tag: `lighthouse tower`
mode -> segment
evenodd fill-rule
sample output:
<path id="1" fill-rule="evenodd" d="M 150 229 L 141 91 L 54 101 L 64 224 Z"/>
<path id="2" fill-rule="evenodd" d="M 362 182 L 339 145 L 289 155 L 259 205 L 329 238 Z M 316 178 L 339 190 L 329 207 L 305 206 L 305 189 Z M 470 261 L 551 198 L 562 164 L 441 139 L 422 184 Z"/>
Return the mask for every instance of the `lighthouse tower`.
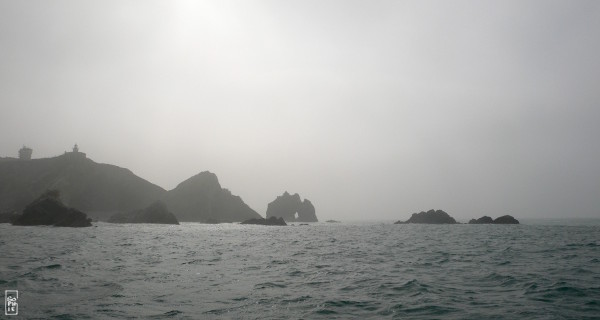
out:
<path id="1" fill-rule="evenodd" d="M 23 146 L 19 151 L 19 159 L 22 160 L 31 160 L 32 153 L 32 149 L 25 146 Z"/>
<path id="2" fill-rule="evenodd" d="M 72 152 L 65 152 L 65 156 L 72 159 L 84 159 L 86 158 L 86 154 L 82 152 L 79 151 L 79 148 L 77 144 L 75 144 L 72 149 Z"/>

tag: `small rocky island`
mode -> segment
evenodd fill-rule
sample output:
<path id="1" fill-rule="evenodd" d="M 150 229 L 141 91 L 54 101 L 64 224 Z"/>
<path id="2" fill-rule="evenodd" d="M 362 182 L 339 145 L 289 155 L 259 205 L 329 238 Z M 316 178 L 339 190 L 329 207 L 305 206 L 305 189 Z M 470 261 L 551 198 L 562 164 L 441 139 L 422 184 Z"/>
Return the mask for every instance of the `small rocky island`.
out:
<path id="1" fill-rule="evenodd" d="M 140 223 L 163 224 L 173 224 L 178 225 L 179 223 L 174 214 L 169 211 L 164 203 L 158 200 L 146 208 L 125 213 L 118 213 L 110 217 L 108 222 L 115 223 Z"/>
<path id="2" fill-rule="evenodd" d="M 419 213 L 413 213 L 411 217 L 406 222 L 398 221 L 394 224 L 407 224 L 411 223 L 424 224 L 455 224 L 457 223 L 455 219 L 442 210 L 434 210 L 432 209 L 427 212 L 423 211 Z"/>
<path id="3" fill-rule="evenodd" d="M 308 199 L 301 200 L 299 194 L 290 195 L 286 190 L 282 195 L 277 197 L 275 200 L 268 204 L 266 215 L 267 218 L 274 217 L 278 217 L 282 218 L 287 222 L 318 222 L 314 207 Z"/>
<path id="4" fill-rule="evenodd" d="M 23 226 L 46 225 L 65 227 L 87 227 L 92 226 L 90 218 L 84 213 L 76 209 L 65 206 L 60 199 L 60 194 L 58 190 L 48 190 L 37 199 L 25 207 L 22 214 L 15 217 L 12 222 L 13 225 Z"/>
<path id="5" fill-rule="evenodd" d="M 492 224 L 494 220 L 490 217 L 488 216 L 484 216 L 478 219 L 472 219 L 467 223 L 472 224 Z"/>
<path id="6" fill-rule="evenodd" d="M 251 224 L 257 225 L 278 226 L 285 226 L 287 225 L 283 218 L 271 217 L 267 219 L 262 218 L 250 219 L 241 222 L 241 224 Z"/>
<path id="7" fill-rule="evenodd" d="M 519 224 L 519 221 L 513 217 L 509 215 L 505 215 L 494 219 L 492 219 L 492 218 L 488 216 L 484 216 L 478 219 L 471 219 L 468 224 Z"/>

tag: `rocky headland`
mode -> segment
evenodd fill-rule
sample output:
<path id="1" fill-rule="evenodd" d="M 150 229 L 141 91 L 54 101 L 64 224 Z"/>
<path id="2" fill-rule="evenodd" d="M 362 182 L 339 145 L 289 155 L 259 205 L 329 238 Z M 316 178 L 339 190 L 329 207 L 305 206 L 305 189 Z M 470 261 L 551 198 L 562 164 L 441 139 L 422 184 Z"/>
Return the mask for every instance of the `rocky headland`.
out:
<path id="1" fill-rule="evenodd" d="M 245 204 L 243 200 L 226 189 L 221 187 L 215 174 L 206 171 L 196 175 L 179 184 L 175 189 L 168 191 L 137 176 L 129 170 L 108 164 L 95 163 L 76 147 L 72 151 L 56 157 L 36 159 L 0 158 L 0 212 L 22 212 L 26 206 L 46 191 L 53 189 L 60 191 L 61 199 L 66 206 L 78 208 L 95 220 L 106 221 L 112 216 L 118 213 L 129 213 L 146 207 L 158 200 L 162 200 L 179 221 L 188 221 L 208 223 L 237 222 L 260 217 L 258 213 Z M 10 221 L 11 217 L 3 215 L 0 219 Z"/>
<path id="2" fill-rule="evenodd" d="M 133 174 L 130 170 L 107 164 L 97 163 L 86 157 L 83 153 L 68 152 L 63 155 L 51 158 L 24 160 L 15 159 L 0 162 L 0 212 L 7 212 L 11 211 L 22 212 L 24 208 L 47 190 L 59 190 L 62 202 L 67 206 L 76 208 L 85 212 L 92 218 L 100 220 L 106 220 L 113 214 L 119 212 L 126 212 L 148 206 L 167 191 Z"/>
<path id="3" fill-rule="evenodd" d="M 208 171 L 204 171 L 182 182 L 174 189 L 166 193 L 162 198 L 166 205 L 175 215 L 179 221 L 185 221 L 209 223 L 224 223 L 238 222 L 255 218 L 262 218 L 259 214 L 248 206 L 240 197 L 232 194 L 228 189 L 222 188 L 216 175 Z"/>

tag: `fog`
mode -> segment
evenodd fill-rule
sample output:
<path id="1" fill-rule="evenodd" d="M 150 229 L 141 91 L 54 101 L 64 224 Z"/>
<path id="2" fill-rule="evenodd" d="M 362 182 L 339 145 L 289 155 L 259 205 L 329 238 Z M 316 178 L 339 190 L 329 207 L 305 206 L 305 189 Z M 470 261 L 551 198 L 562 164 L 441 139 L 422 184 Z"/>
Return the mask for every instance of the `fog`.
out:
<path id="1" fill-rule="evenodd" d="M 440 208 L 461 221 L 476 217 L 510 214 L 517 218 L 600 217 L 600 86 L 600 1 L 80 1 L 0 1 L 0 156 L 15 156 L 23 143 L 33 149 L 33 158 L 57 156 L 77 143 L 92 160 L 128 168 L 136 174 L 166 189 L 206 169 L 217 174 L 221 183 L 263 216 L 268 203 L 287 190 L 312 200 L 320 220 L 407 219 L 413 212 Z"/>

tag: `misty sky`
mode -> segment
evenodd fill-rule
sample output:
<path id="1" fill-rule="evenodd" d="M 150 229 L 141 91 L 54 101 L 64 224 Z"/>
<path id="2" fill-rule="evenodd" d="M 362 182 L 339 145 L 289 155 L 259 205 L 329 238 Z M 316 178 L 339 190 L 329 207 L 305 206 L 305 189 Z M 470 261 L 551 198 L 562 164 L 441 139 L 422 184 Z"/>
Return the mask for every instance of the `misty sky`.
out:
<path id="1" fill-rule="evenodd" d="M 0 1 L 0 156 L 14 156 L 23 144 L 34 148 L 33 158 L 59 155 L 76 143 L 92 160 L 128 168 L 138 175 L 167 189 L 206 169 L 217 174 L 222 184 L 264 216 L 268 203 L 286 190 L 312 200 L 320 219 L 406 219 L 419 210 L 442 209 L 461 221 L 484 215 L 495 217 L 509 213 L 517 218 L 600 217 L 600 1 L 329 1 Z"/>

